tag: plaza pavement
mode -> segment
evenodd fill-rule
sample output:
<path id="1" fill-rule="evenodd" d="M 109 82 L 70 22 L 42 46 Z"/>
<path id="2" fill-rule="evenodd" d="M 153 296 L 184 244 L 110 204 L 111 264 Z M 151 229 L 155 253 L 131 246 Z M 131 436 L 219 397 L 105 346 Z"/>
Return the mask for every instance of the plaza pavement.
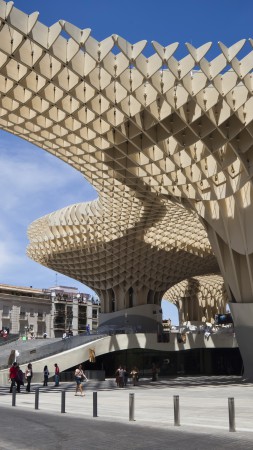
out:
<path id="1" fill-rule="evenodd" d="M 116 388 L 114 380 L 110 379 L 103 382 L 89 381 L 85 384 L 85 397 L 74 396 L 75 383 L 62 383 L 58 389 L 51 384 L 46 389 L 40 385 L 33 385 L 31 394 L 21 393 L 16 396 L 16 406 L 12 406 L 12 395 L 8 393 L 9 386 L 0 386 L 0 450 L 40 450 L 49 449 L 62 450 L 80 447 L 86 450 L 126 450 L 146 450 L 185 449 L 190 450 L 203 449 L 253 449 L 253 384 L 242 382 L 240 377 L 179 377 L 155 382 L 143 378 L 135 388 L 129 384 L 126 388 Z M 228 409 L 228 397 L 234 397 L 236 432 L 229 432 Z M 174 427 L 174 418 L 173 395 L 180 395 L 180 427 Z M 134 393 L 134 421 L 129 421 L 129 393 Z M 66 389 L 65 413 L 61 413 L 61 389 Z M 97 392 L 97 409 L 98 417 L 93 417 L 93 392 Z M 40 387 L 39 396 L 39 409 L 35 411 L 35 387 Z"/>

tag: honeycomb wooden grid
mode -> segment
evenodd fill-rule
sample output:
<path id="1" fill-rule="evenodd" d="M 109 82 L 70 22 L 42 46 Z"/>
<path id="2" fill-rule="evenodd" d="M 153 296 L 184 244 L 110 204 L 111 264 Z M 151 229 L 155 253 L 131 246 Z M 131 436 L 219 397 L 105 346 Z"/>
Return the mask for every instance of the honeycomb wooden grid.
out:
<path id="1" fill-rule="evenodd" d="M 198 48 L 188 43 L 186 56 L 180 60 L 175 58 L 178 42 L 165 46 L 153 41 L 154 53 L 148 58 L 143 54 L 147 41 L 132 44 L 115 34 L 99 42 L 92 36 L 90 29 L 82 29 L 62 20 L 49 27 L 38 21 L 38 13 L 26 14 L 14 7 L 13 3 L 0 0 L 0 127 L 39 146 L 77 169 L 97 190 L 98 200 L 92 203 L 72 205 L 35 221 L 30 227 L 28 255 L 38 262 L 79 280 L 94 288 L 101 295 L 104 310 L 119 309 L 129 306 L 129 289 L 134 288 L 134 304 L 158 303 L 166 289 L 185 278 L 219 271 L 206 234 L 207 230 L 224 276 L 231 280 L 232 290 L 242 302 L 244 295 L 240 277 L 235 278 L 236 268 L 234 252 L 246 255 L 246 266 L 250 274 L 253 248 L 249 225 L 252 221 L 251 194 L 253 116 L 252 41 L 241 40 L 229 48 L 219 42 L 220 54 L 210 62 L 206 57 L 212 43 L 207 43 Z M 230 248 L 231 266 L 230 274 L 226 273 L 219 238 Z M 247 291 L 245 295 L 253 292 L 253 279 L 249 276 Z M 248 53 L 239 60 L 240 52 L 248 49 Z M 236 238 L 236 230 L 240 230 L 240 237 Z M 250 207 L 250 213 L 245 215 L 245 210 Z"/>

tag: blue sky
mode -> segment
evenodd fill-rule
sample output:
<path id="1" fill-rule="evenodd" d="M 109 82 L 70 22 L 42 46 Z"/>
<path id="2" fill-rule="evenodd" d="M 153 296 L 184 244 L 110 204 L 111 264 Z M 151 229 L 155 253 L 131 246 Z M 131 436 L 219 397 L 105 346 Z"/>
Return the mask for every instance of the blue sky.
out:
<path id="1" fill-rule="evenodd" d="M 175 56 L 179 59 L 188 54 L 184 43 L 188 42 L 197 47 L 212 40 L 213 46 L 206 58 L 212 59 L 220 52 L 217 42 L 222 41 L 227 47 L 241 39 L 253 37 L 252 15 L 253 11 L 253 2 L 249 0 L 239 2 L 234 0 L 183 0 L 179 2 L 166 0 L 155 1 L 131 0 L 124 2 L 117 0 L 71 0 L 54 0 L 50 2 L 45 0 L 16 0 L 13 5 L 29 14 L 35 11 L 40 11 L 39 20 L 49 26 L 61 19 L 71 22 L 81 28 L 92 28 L 92 37 L 102 40 L 112 34 L 118 34 L 132 43 L 145 39 L 149 42 L 144 52 L 148 56 L 154 52 L 150 42 L 154 40 L 165 46 L 178 41 L 180 45 Z M 55 210 L 73 203 L 96 199 L 96 192 L 83 178 L 81 174 L 42 150 L 5 132 L 0 131 L 0 164 L 1 170 L 0 185 L 1 199 L 0 222 L 0 283 L 45 288 L 56 284 L 56 273 L 37 264 L 26 257 L 27 235 L 27 228 L 32 221 Z M 58 273 L 57 278 L 58 284 L 77 286 L 81 291 L 90 292 L 90 289 Z M 177 322 L 177 316 L 174 306 L 163 306 L 165 318 L 171 317 L 173 322 Z M 251 47 L 247 42 L 247 53 Z"/>

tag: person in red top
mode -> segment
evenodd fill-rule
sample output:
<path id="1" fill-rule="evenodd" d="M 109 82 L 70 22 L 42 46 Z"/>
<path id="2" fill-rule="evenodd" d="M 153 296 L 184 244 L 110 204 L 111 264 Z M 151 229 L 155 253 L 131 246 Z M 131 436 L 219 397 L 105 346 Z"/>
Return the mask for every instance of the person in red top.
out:
<path id="1" fill-rule="evenodd" d="M 59 378 L 60 370 L 57 364 L 57 363 L 54 364 L 55 368 L 55 386 L 59 386 L 59 385 L 60 376 Z"/>
<path id="2" fill-rule="evenodd" d="M 17 364 L 18 363 L 14 362 L 13 363 L 9 370 L 9 380 L 11 381 L 10 392 L 11 393 L 12 393 L 13 387 L 17 386 L 16 385 L 17 373 L 18 371 Z"/>

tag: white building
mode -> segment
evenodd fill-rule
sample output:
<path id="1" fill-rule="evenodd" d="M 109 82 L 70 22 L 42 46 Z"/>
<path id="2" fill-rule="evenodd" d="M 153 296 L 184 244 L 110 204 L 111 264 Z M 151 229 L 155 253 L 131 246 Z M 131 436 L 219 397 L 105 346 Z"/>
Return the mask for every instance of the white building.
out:
<path id="1" fill-rule="evenodd" d="M 30 287 L 20 287 L 0 284 L 0 329 L 8 328 L 11 334 L 17 334 L 29 338 L 33 337 L 42 338 L 45 332 L 50 337 L 60 337 L 66 331 L 71 330 L 75 335 L 86 331 L 86 327 L 88 324 L 91 330 L 97 329 L 98 324 L 99 306 L 89 294 L 79 293 L 77 289 L 72 287 L 59 286 L 41 290 Z"/>
<path id="2" fill-rule="evenodd" d="M 51 295 L 52 303 L 51 328 L 51 336 L 59 337 L 66 331 L 71 330 L 75 335 L 86 331 L 86 327 L 89 326 L 90 330 L 96 330 L 98 326 L 98 322 L 99 306 L 90 294 L 80 293 L 77 288 L 65 286 L 56 286 L 48 289 L 44 292 Z"/>

